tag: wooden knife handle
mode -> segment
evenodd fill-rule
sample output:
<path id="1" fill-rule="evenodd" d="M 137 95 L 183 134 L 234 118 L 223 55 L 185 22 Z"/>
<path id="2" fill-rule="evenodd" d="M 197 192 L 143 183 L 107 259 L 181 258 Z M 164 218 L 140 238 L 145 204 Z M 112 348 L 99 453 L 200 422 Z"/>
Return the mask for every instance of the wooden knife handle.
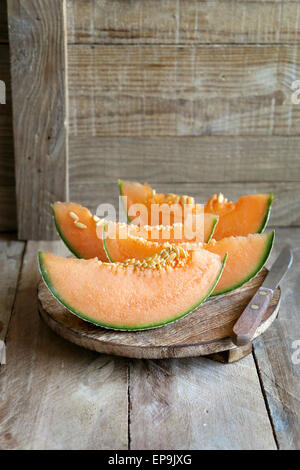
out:
<path id="1" fill-rule="evenodd" d="M 232 337 L 233 342 L 238 346 L 243 346 L 249 344 L 252 340 L 254 335 L 257 328 L 261 322 L 271 300 L 273 296 L 273 290 L 264 287 L 260 287 L 243 312 L 235 324 L 233 328 Z"/>

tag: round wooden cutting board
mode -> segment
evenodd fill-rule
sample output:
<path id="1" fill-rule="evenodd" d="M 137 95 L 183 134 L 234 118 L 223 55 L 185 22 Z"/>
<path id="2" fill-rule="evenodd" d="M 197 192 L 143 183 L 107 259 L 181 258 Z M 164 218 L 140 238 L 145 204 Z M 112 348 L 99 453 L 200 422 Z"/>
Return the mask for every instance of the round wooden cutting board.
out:
<path id="1" fill-rule="evenodd" d="M 38 284 L 38 295 L 39 311 L 42 318 L 51 329 L 64 338 L 80 346 L 103 353 L 135 358 L 157 359 L 161 358 L 184 357 L 206 355 L 237 349 L 230 337 L 233 325 L 263 281 L 268 271 L 264 268 L 254 279 L 239 289 L 227 294 L 208 300 L 192 313 L 174 323 L 155 329 L 139 332 L 122 332 L 101 328 L 82 320 L 70 312 L 55 299 L 42 281 Z M 278 314 L 281 293 L 279 286 L 275 293 L 263 320 L 256 332 L 255 337 L 260 336 L 271 324 Z"/>

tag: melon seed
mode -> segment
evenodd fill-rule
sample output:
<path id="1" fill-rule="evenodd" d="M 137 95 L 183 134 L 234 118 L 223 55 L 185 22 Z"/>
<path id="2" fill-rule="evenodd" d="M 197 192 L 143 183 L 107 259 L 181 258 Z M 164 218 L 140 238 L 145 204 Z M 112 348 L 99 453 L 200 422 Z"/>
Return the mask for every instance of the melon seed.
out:
<path id="1" fill-rule="evenodd" d="M 79 219 L 78 215 L 72 211 L 69 212 L 70 217 L 76 221 L 80 220 Z"/>
<path id="2" fill-rule="evenodd" d="M 81 229 L 85 229 L 88 227 L 84 224 L 80 222 L 76 221 L 74 223 L 76 227 L 80 228 Z"/>
<path id="3" fill-rule="evenodd" d="M 221 203 L 224 201 L 224 195 L 221 193 L 219 193 L 218 196 L 218 202 Z"/>
<path id="4" fill-rule="evenodd" d="M 118 266 L 122 265 L 123 267 L 132 266 L 135 268 L 143 270 L 148 269 L 159 269 L 170 264 L 174 266 L 174 262 L 177 261 L 177 266 L 184 266 L 187 260 L 188 256 L 188 252 L 183 248 L 174 246 L 167 244 L 166 248 L 161 251 L 160 254 L 156 253 L 142 260 L 129 259 L 122 262 L 118 262 L 114 264 Z"/>

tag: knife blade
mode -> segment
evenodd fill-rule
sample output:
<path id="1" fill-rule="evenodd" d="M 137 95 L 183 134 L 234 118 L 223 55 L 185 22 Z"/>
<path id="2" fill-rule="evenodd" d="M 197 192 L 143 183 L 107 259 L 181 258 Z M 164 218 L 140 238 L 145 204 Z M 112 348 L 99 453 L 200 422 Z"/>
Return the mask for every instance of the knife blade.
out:
<path id="1" fill-rule="evenodd" d="M 291 249 L 287 245 L 282 251 L 272 266 L 264 281 L 235 324 L 232 331 L 232 341 L 238 346 L 243 346 L 249 344 L 252 340 L 256 330 L 262 320 L 272 298 L 275 290 L 290 268 L 293 261 L 293 254 Z"/>
<path id="2" fill-rule="evenodd" d="M 272 266 L 261 287 L 265 287 L 270 289 L 275 290 L 291 266 L 293 261 L 293 254 L 291 249 L 287 245 L 281 252 Z"/>

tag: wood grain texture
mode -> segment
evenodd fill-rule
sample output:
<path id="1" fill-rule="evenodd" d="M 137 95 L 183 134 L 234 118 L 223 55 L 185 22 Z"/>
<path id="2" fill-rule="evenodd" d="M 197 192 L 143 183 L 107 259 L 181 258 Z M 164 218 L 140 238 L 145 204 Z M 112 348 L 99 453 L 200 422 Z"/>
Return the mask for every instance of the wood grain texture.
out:
<path id="1" fill-rule="evenodd" d="M 298 151 L 300 147 L 300 137 L 289 138 L 285 137 L 243 137 L 204 136 L 200 137 L 99 137 L 71 137 L 69 148 L 69 169 L 70 181 L 76 183 L 90 183 L 108 180 L 117 181 L 118 178 L 140 181 L 148 180 L 158 183 L 176 183 L 269 182 L 285 182 L 300 181 L 300 160 L 298 156 Z"/>
<path id="2" fill-rule="evenodd" d="M 203 449 L 275 449 L 276 447 L 252 356 L 248 356 L 237 363 L 225 365 L 202 358 L 178 359 L 155 361 L 132 361 L 130 368 L 130 427 L 131 449 L 174 449 L 178 450 Z"/>
<path id="3" fill-rule="evenodd" d="M 16 301 L 7 339 L 7 364 L 1 368 L 0 375 L 1 394 L 0 399 L 0 449 L 127 449 L 127 364 L 125 360 L 99 355 L 70 344 L 53 334 L 41 321 L 37 313 L 36 285 L 39 277 L 37 265 L 37 249 L 54 251 L 65 255 L 65 249 L 61 243 L 28 242 Z"/>
<path id="4" fill-rule="evenodd" d="M 156 183 L 154 180 L 148 181 L 158 192 L 170 193 L 187 194 L 196 198 L 197 202 L 205 203 L 212 194 L 221 192 L 227 197 L 232 200 L 236 200 L 245 193 L 250 194 L 255 192 L 260 193 L 274 193 L 275 199 L 273 202 L 269 226 L 300 226 L 300 220 L 299 208 L 300 200 L 300 186 L 298 182 L 268 182 L 264 183 L 260 182 L 246 182 L 232 183 L 228 182 L 202 183 Z M 70 199 L 86 206 L 95 212 L 98 205 L 104 203 L 111 203 L 115 207 L 117 215 L 119 206 L 123 207 L 119 199 L 119 193 L 116 179 L 99 179 L 98 181 L 82 183 L 80 180 L 70 181 Z M 168 181 L 168 176 L 166 173 L 164 181 Z M 119 177 L 122 178 L 122 172 L 120 168 Z M 139 180 L 143 182 L 147 176 L 146 174 L 144 179 Z"/>
<path id="5" fill-rule="evenodd" d="M 10 36 L 12 82 L 13 96 L 14 126 L 16 172 L 16 183 L 19 238 L 51 239 L 55 234 L 50 212 L 50 203 L 57 199 L 67 200 L 67 127 L 66 82 L 65 13 L 65 1 L 54 0 L 50 3 L 44 0 L 32 1 L 10 0 L 8 4 L 8 16 Z M 28 218 L 28 208 L 32 209 Z"/>
<path id="6" fill-rule="evenodd" d="M 0 241 L 0 260 L 1 264 L 0 281 L 0 302 L 1 306 L 0 315 L 0 340 L 4 341 L 6 337 L 16 291 L 18 278 L 21 266 L 24 247 L 24 243 L 19 241 L 12 240 L 8 241 L 1 238 Z"/>
<path id="7" fill-rule="evenodd" d="M 56 300 L 42 280 L 38 287 L 39 310 L 42 318 L 51 329 L 64 338 L 83 347 L 103 353 L 114 354 L 127 357 L 154 359 L 205 355 L 227 350 L 236 347 L 230 338 L 233 326 L 265 278 L 267 270 L 263 269 L 254 279 L 239 289 L 225 295 L 210 299 L 189 315 L 169 325 L 144 332 L 119 332 L 98 327 L 80 319 L 70 312 Z M 262 322 L 255 331 L 255 336 L 262 334 L 272 324 L 278 313 L 280 301 L 280 291 L 278 288 L 266 312 Z"/>
<path id="8" fill-rule="evenodd" d="M 133 2 L 126 0 L 68 0 L 68 39 L 70 43 L 84 43 L 161 44 L 229 43 L 269 43 L 294 42 L 299 39 L 299 3 L 295 1 L 287 1 L 281 2 L 277 0 L 262 1 L 214 0 L 203 1 L 197 0 L 163 0 L 141 0 Z"/>
<path id="9" fill-rule="evenodd" d="M 300 74 L 299 54 L 297 46 L 214 46 L 208 45 L 192 46 L 137 46 L 69 45 L 69 56 L 70 136 L 119 136 L 250 135 L 260 136 L 273 135 L 299 135 L 300 107 L 291 103 L 291 84 Z"/>
<path id="10" fill-rule="evenodd" d="M 278 229 L 276 241 L 269 265 L 273 262 L 281 249 L 288 243 L 293 249 L 294 257 L 294 263 L 281 285 L 283 294 L 280 315 L 273 328 L 268 331 L 254 342 L 254 353 L 273 424 L 275 434 L 280 449 L 300 449 L 300 364 L 300 353 L 299 315 L 300 305 L 299 283 L 300 267 L 300 229 Z"/>

